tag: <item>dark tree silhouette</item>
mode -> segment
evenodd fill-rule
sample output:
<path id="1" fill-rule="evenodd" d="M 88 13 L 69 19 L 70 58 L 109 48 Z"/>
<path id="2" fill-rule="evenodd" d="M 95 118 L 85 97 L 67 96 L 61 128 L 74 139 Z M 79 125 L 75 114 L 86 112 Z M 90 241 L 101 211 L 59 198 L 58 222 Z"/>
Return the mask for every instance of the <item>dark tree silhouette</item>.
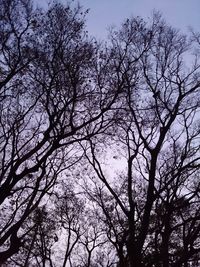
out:
<path id="1" fill-rule="evenodd" d="M 116 83 L 124 83 L 124 94 L 123 105 L 120 109 L 116 118 L 116 125 L 111 135 L 110 145 L 114 143 L 110 151 L 114 158 L 120 157 L 116 164 L 124 164 L 125 171 L 121 174 L 108 174 L 101 155 L 106 152 L 99 143 L 91 139 L 89 147 L 85 146 L 85 155 L 104 187 L 101 189 L 96 187 L 95 192 L 89 190 L 88 194 L 91 200 L 96 202 L 103 212 L 102 217 L 106 228 L 108 238 L 115 247 L 119 258 L 119 266 L 144 267 L 198 266 L 200 261 L 200 245 L 199 174 L 200 160 L 199 147 L 199 115 L 200 101 L 199 56 L 194 51 L 189 39 L 165 23 L 157 12 L 149 24 L 139 18 L 127 20 L 120 31 L 111 33 L 112 51 L 115 56 L 116 76 Z M 113 159 L 111 163 L 114 169 Z M 125 158 L 127 164 L 123 163 Z M 119 148 L 116 152 L 117 144 Z M 116 157 L 114 153 L 119 153 Z"/>
<path id="2" fill-rule="evenodd" d="M 166 24 L 157 12 L 148 23 L 138 17 L 126 20 L 119 31 L 111 30 L 109 40 L 106 45 L 100 44 L 88 36 L 85 30 L 85 12 L 79 5 L 54 3 L 45 10 L 33 8 L 29 0 L 0 0 L 0 199 L 0 262 L 1 266 L 76 267 L 198 267 L 200 263 L 200 190 L 199 176 L 200 158 L 199 148 L 200 126 L 199 122 L 200 102 L 200 84 L 199 33 L 192 33 L 192 37 L 184 35 Z"/>
<path id="3" fill-rule="evenodd" d="M 109 123 L 105 114 L 114 103 L 120 90 L 109 86 L 102 88 L 101 84 L 105 79 L 101 72 L 105 74 L 107 67 L 107 60 L 101 60 L 101 64 L 97 62 L 100 47 L 88 38 L 84 29 L 84 14 L 79 6 L 75 7 L 66 6 L 56 3 L 49 7 L 47 11 L 33 9 L 29 0 L 0 0 L 0 23 L 0 111 L 1 115 L 0 142 L 1 157 L 0 192 L 1 223 L 0 234 L 0 262 L 4 262 L 14 254 L 23 246 L 26 234 L 23 230 L 23 225 L 32 213 L 39 205 L 46 195 L 52 191 L 56 181 L 63 171 L 66 170 L 79 160 L 81 154 L 78 143 L 100 133 Z"/>

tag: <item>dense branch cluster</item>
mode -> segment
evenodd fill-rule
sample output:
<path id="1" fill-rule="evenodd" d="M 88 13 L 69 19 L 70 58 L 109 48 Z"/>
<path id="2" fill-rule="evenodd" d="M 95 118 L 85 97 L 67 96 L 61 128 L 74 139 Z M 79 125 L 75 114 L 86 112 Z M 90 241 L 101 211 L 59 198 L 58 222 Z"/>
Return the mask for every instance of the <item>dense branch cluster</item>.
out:
<path id="1" fill-rule="evenodd" d="M 89 37 L 85 28 L 85 11 L 78 5 L 54 3 L 45 10 L 34 8 L 29 0 L 0 0 L 0 186 L 0 266 L 80 267 L 198 267 L 200 263 L 200 182 L 199 178 L 200 162 L 200 71 L 199 34 L 183 35 L 177 30 L 167 25 L 160 14 L 155 13 L 147 23 L 139 17 L 127 19 L 119 30 L 111 29 L 107 44 L 100 43 Z"/>

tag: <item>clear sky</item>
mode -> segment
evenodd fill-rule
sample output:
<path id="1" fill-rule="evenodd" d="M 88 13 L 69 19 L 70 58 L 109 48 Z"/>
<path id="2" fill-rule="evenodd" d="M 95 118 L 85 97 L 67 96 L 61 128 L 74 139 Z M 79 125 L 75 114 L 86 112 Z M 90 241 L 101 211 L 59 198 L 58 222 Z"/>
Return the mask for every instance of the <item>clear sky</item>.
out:
<path id="1" fill-rule="evenodd" d="M 188 27 L 191 26 L 197 31 L 200 31 L 200 0 L 80 0 L 78 1 L 85 9 L 89 8 L 90 10 L 87 16 L 87 26 L 89 34 L 96 36 L 99 39 L 105 39 L 107 35 L 108 31 L 107 32 L 108 27 L 112 25 L 119 26 L 124 20 L 132 15 L 135 16 L 141 16 L 145 19 L 152 14 L 153 10 L 157 10 L 161 12 L 168 23 L 183 31 L 187 31 Z M 49 0 L 35 0 L 33 1 L 43 5 L 45 2 L 49 2 Z M 62 2 L 70 2 L 70 0 L 59 0 Z"/>
<path id="2" fill-rule="evenodd" d="M 108 26 L 113 25 L 119 26 L 123 20 L 132 15 L 136 16 L 138 15 L 143 17 L 144 19 L 151 15 L 153 10 L 157 10 L 161 12 L 168 23 L 184 31 L 188 30 L 188 26 L 192 26 L 196 31 L 200 31 L 200 0 L 79 0 L 79 3 L 86 8 L 90 9 L 87 19 L 88 30 L 90 34 L 94 35 L 98 38 L 105 38 L 107 35 L 107 30 Z"/>

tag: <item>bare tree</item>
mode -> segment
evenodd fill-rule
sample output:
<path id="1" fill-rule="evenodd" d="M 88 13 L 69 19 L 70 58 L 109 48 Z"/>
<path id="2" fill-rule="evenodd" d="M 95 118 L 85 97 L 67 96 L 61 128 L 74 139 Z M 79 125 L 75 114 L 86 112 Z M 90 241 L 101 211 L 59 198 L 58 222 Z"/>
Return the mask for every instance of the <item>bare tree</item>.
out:
<path id="1" fill-rule="evenodd" d="M 199 44 L 199 36 L 196 32 L 191 39 L 166 24 L 159 14 L 155 14 L 149 24 L 139 17 L 126 20 L 119 31 L 111 30 L 109 46 L 104 46 L 89 38 L 84 28 L 86 14 L 79 5 L 75 6 L 55 3 L 46 10 L 33 9 L 30 0 L 0 0 L 0 149 L 1 153 L 0 164 L 0 264 L 7 266 L 58 266 L 54 252 L 58 255 L 60 266 L 68 266 L 169 267 L 198 267 L 200 259 L 200 212 L 199 207 L 200 197 L 199 168 L 200 164 L 199 143 L 200 132 L 199 121 L 200 101 L 199 52 L 193 44 Z M 73 184 L 70 190 L 61 190 L 60 186 L 65 183 L 69 188 L 69 183 Z M 59 243 L 62 238 L 66 244 L 60 250 Z M 114 168 L 122 163 L 120 170 Z"/>
<path id="2" fill-rule="evenodd" d="M 31 214 L 40 204 L 44 196 L 51 193 L 57 180 L 63 171 L 72 166 L 81 156 L 79 142 L 87 139 L 101 132 L 109 123 L 106 113 L 115 102 L 120 89 L 109 85 L 101 87 L 105 81 L 104 74 L 108 68 L 107 58 L 100 59 L 100 47 L 86 36 L 84 29 L 84 14 L 79 6 L 74 7 L 66 6 L 57 3 L 50 6 L 47 11 L 33 9 L 29 0 L 24 1 L 20 0 L 1 0 L 0 31 L 0 116 L 0 146 L 1 156 L 0 195 L 1 213 L 0 244 L 1 248 L 0 257 L 0 263 L 4 262 L 17 252 L 24 244 L 26 234 L 23 230 L 23 225 L 28 219 Z"/>
<path id="3" fill-rule="evenodd" d="M 200 240 L 199 185 L 199 169 L 200 165 L 199 142 L 200 133 L 199 122 L 199 111 L 200 87 L 199 72 L 200 66 L 199 58 L 194 52 L 188 38 L 166 24 L 159 14 L 154 14 L 152 21 L 148 24 L 139 18 L 131 18 L 124 23 L 120 31 L 112 33 L 111 40 L 115 57 L 114 61 L 116 68 L 116 83 L 123 83 L 124 95 L 120 102 L 123 106 L 119 109 L 114 132 L 110 132 L 111 138 L 110 145 L 115 140 L 115 146 L 119 146 L 118 152 L 122 159 L 126 159 L 123 174 L 108 174 L 101 156 L 103 152 L 100 144 L 91 139 L 89 147 L 85 146 L 85 154 L 96 174 L 106 189 L 105 193 L 97 190 L 92 199 L 100 206 L 106 219 L 105 224 L 115 238 L 109 241 L 114 242 L 119 255 L 119 247 L 123 245 L 119 266 L 129 266 L 133 267 L 152 266 L 160 267 L 199 265 Z M 112 209 L 106 199 L 106 194 L 113 198 Z M 120 223 L 124 228 L 119 239 L 119 227 Z M 109 156 L 117 158 L 114 153 Z M 121 164 L 119 159 L 116 164 Z"/>

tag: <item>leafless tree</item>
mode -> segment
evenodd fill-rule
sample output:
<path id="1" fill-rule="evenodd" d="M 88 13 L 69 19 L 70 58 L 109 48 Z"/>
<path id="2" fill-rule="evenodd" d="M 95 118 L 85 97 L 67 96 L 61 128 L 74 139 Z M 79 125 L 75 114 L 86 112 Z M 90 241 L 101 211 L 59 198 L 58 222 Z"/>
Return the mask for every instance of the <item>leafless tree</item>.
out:
<path id="1" fill-rule="evenodd" d="M 97 190 L 93 196 L 94 200 L 101 208 L 105 217 L 105 224 L 114 238 L 111 242 L 116 243 L 117 254 L 121 245 L 123 254 L 120 260 L 119 266 L 144 267 L 150 266 L 163 267 L 199 265 L 200 240 L 199 185 L 199 172 L 200 162 L 199 145 L 200 129 L 199 124 L 200 92 L 200 81 L 199 76 L 200 64 L 198 55 L 194 51 L 192 45 L 187 37 L 166 24 L 157 12 L 148 24 L 140 18 L 131 18 L 124 23 L 120 31 L 113 31 L 111 35 L 112 51 L 115 56 L 114 63 L 116 67 L 116 83 L 124 83 L 124 99 L 121 98 L 122 107 L 118 110 L 114 132 L 110 132 L 111 137 L 110 146 L 114 143 L 114 148 L 109 157 L 119 158 L 116 164 L 124 164 L 124 172 L 120 174 L 109 174 L 101 153 L 106 152 L 99 143 L 91 139 L 89 146 L 85 146 L 85 155 L 99 179 L 105 187 L 104 191 Z M 108 201 L 106 195 L 113 199 L 112 209 Z M 119 239 L 119 227 L 120 223 L 124 228 Z M 116 145 L 120 148 L 115 157 Z M 126 160 L 126 164 L 122 163 Z"/>
<path id="2" fill-rule="evenodd" d="M 100 59 L 100 46 L 88 38 L 84 28 L 84 14 L 80 6 L 73 7 L 55 3 L 46 10 L 34 10 L 29 0 L 0 0 L 0 110 L 0 148 L 1 154 L 0 171 L 0 205 L 1 212 L 0 218 L 1 222 L 0 233 L 0 263 L 4 262 L 18 252 L 24 245 L 26 234 L 23 230 L 23 225 L 29 218 L 32 213 L 40 204 L 46 195 L 51 193 L 57 180 L 63 171 L 67 169 L 80 159 L 81 153 L 79 143 L 103 131 L 109 124 L 107 112 L 115 102 L 121 88 L 112 87 L 111 83 L 105 87 L 105 74 L 108 70 L 108 61 L 106 57 Z"/>
<path id="3" fill-rule="evenodd" d="M 199 121 L 200 109 L 200 85 L 199 34 L 194 32 L 191 38 L 184 35 L 166 24 L 157 12 L 148 23 L 139 17 L 126 20 L 119 31 L 111 30 L 108 45 L 103 46 L 87 36 L 85 29 L 85 11 L 78 5 L 65 5 L 54 3 L 45 10 L 33 8 L 29 0 L 0 0 L 0 179 L 0 263 L 4 266 L 58 266 L 56 260 L 58 256 L 60 266 L 109 267 L 113 266 L 122 267 L 198 267 L 200 259 L 200 187 L 199 178 L 200 156 L 199 149 L 200 125 Z M 65 243 L 60 250 L 61 238 Z M 66 189 L 61 188 L 64 183 Z"/>

